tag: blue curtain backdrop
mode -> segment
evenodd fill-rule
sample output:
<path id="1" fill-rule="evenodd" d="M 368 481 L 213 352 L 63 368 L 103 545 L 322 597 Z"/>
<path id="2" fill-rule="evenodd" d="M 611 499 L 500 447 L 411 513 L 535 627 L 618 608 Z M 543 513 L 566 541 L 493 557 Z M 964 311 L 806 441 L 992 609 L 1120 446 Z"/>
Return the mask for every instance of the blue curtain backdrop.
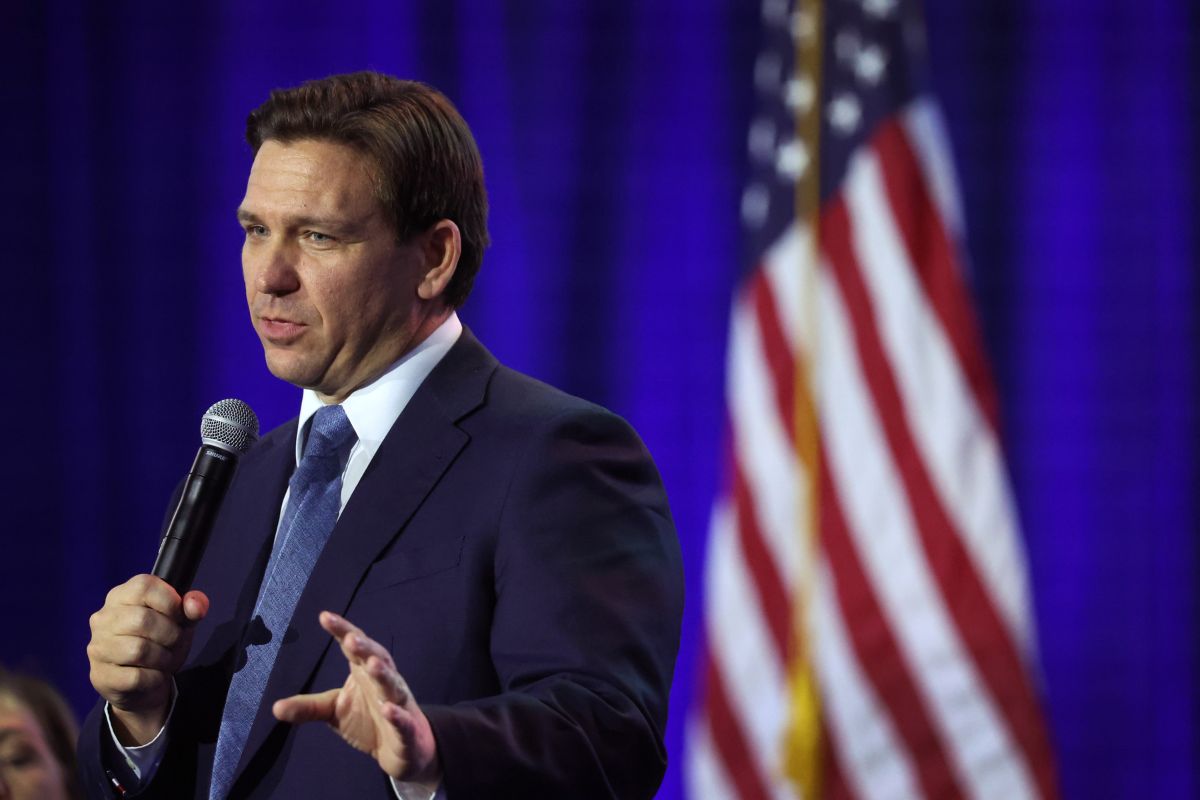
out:
<path id="1" fill-rule="evenodd" d="M 4 537 L 0 560 L 0 662 L 40 672 L 60 685 L 81 713 L 92 703 L 86 664 L 87 619 L 110 587 L 151 564 L 167 495 L 194 455 L 200 413 L 219 397 L 242 396 L 270 427 L 295 414 L 298 393 L 269 377 L 243 308 L 235 217 L 250 159 L 242 134 L 245 115 L 271 88 L 335 72 L 372 68 L 430 81 L 453 97 L 476 132 L 489 178 L 494 243 L 464 318 L 503 361 L 628 416 L 654 451 L 671 496 L 685 555 L 690 594 L 668 738 L 673 763 L 661 797 L 681 798 L 682 724 L 694 687 L 707 513 L 718 473 L 727 306 L 739 263 L 738 214 L 759 9 L 738 0 L 459 0 L 181 3 L 54 1 L 6 4 L 3 95 L 4 349 Z M 1193 797 L 1198 793 L 1197 462 L 1197 173 L 1200 22 L 1190 2 L 928 1 L 933 69 L 957 155 L 971 244 L 972 280 L 1004 404 L 1004 433 L 1030 560 L 1048 709 L 1067 797 Z"/>

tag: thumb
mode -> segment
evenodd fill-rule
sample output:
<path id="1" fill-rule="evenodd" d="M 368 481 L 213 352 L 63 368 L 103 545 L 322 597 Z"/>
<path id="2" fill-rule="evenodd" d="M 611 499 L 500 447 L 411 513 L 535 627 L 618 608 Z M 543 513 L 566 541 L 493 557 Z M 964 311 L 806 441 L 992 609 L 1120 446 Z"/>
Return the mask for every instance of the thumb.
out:
<path id="1" fill-rule="evenodd" d="M 184 596 L 182 602 L 184 614 L 188 622 L 195 623 L 203 619 L 207 614 L 209 609 L 210 603 L 209 599 L 204 592 L 197 590 L 190 590 Z"/>
<path id="2" fill-rule="evenodd" d="M 275 702 L 272 708 L 274 716 L 282 721 L 294 724 L 316 721 L 333 721 L 336 701 L 341 690 L 334 688 L 321 693 L 296 695 Z"/>

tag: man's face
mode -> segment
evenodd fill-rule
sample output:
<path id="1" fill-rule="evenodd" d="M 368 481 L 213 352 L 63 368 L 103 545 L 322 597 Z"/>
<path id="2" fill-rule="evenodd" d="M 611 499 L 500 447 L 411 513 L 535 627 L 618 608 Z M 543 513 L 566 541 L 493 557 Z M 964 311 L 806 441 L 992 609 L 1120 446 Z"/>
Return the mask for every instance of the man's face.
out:
<path id="1" fill-rule="evenodd" d="M 415 344 L 414 337 L 428 311 L 423 308 L 416 291 L 424 269 L 419 236 L 401 245 L 374 193 L 369 161 L 350 147 L 326 141 L 306 140 L 285 144 L 270 139 L 262 144 L 254 161 L 238 217 L 245 231 L 242 259 L 247 298 L 253 323 L 263 345 L 268 366 L 275 376 L 337 402 L 376 377 Z"/>

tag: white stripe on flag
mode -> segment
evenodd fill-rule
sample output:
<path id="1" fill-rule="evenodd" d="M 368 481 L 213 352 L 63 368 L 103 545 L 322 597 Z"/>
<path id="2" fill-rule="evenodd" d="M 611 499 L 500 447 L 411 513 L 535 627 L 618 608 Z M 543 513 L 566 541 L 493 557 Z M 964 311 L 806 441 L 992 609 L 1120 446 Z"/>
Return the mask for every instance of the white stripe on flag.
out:
<path id="1" fill-rule="evenodd" d="M 780 775 L 781 737 L 787 723 L 788 713 L 784 666 L 769 634 L 752 585 L 753 578 L 747 568 L 737 541 L 736 524 L 732 508 L 720 503 L 714 510 L 710 533 L 710 547 L 707 563 L 705 592 L 708 599 L 708 644 L 710 657 L 723 677 L 730 707 L 741 722 L 746 745 L 756 760 L 759 773 L 768 785 Z"/>
<path id="2" fill-rule="evenodd" d="M 813 613 L 818 645 L 815 649 L 815 667 L 823 689 L 823 701 L 831 741 L 845 777 L 857 796 L 874 800 L 915 798 L 919 796 L 919 790 L 909 758 L 896 733 L 887 710 L 882 707 L 873 688 L 860 667 L 846 631 L 831 571 L 823 560 L 818 573 Z"/>
<path id="3" fill-rule="evenodd" d="M 980 797 L 1032 797 L 1032 787 L 1022 759 L 1013 752 L 1011 740 L 963 647 L 927 565 L 907 500 L 874 408 L 867 403 L 871 393 L 861 373 L 843 300 L 828 269 L 822 271 L 820 307 L 822 311 L 821 403 L 829 464 L 828 474 L 843 501 L 847 527 L 870 583 L 874 586 L 883 609 L 952 762 L 970 794 Z"/>
<path id="4" fill-rule="evenodd" d="M 908 426 L 943 505 L 952 520 L 1020 652 L 1030 639 L 1025 563 L 1020 551 L 1001 453 L 991 427 L 980 411 L 957 357 L 916 275 L 889 206 L 878 156 L 865 148 L 850 166 L 844 189 L 850 215 L 853 245 L 875 311 L 879 334 L 897 382 Z"/>
<path id="5" fill-rule="evenodd" d="M 685 776 L 688 800 L 729 800 L 739 797 L 729 779 L 710 735 L 711 720 L 707 717 L 693 716 L 687 723 L 687 759 Z"/>
<path id="6" fill-rule="evenodd" d="M 747 302 L 737 302 L 733 311 L 731 328 L 726 401 L 729 407 L 737 463 L 752 493 L 763 538 L 771 553 L 773 561 L 788 590 L 795 586 L 804 554 L 803 542 L 796 529 L 801 513 L 799 488 L 803 475 L 793 445 L 793 436 L 780 419 L 770 374 L 767 369 L 756 319 Z"/>
<path id="7" fill-rule="evenodd" d="M 796 224 L 792 224 L 776 244 L 769 249 L 763 260 L 763 273 L 772 289 L 779 312 L 780 322 L 793 354 L 807 356 L 808 342 L 812 337 L 803 330 L 803 323 L 810 314 L 806 314 L 805 299 L 804 273 L 813 259 L 811 231 L 807 226 L 802 228 Z"/>

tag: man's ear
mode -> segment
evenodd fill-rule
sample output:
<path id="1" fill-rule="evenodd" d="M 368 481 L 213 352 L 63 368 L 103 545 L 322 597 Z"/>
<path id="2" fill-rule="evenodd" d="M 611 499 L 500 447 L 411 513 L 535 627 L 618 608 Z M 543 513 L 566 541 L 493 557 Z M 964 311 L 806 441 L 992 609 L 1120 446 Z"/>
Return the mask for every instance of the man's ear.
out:
<path id="1" fill-rule="evenodd" d="M 461 252 L 461 236 L 458 226 L 450 219 L 442 219 L 430 227 L 422 236 L 424 240 L 422 249 L 426 271 L 417 288 L 419 297 L 425 300 L 431 300 L 442 295 L 455 273 Z"/>

